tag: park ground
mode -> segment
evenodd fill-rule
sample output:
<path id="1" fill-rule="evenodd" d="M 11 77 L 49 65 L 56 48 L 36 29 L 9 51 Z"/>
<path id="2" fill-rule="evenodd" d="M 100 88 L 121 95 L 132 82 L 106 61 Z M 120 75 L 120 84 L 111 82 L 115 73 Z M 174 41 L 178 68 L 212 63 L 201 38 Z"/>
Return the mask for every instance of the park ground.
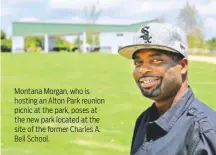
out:
<path id="1" fill-rule="evenodd" d="M 34 54 L 26 53 L 24 54 L 2 54 L 2 102 L 1 106 L 2 110 L 2 141 L 1 145 L 2 149 L 2 154 L 7 155 L 97 155 L 122 155 L 129 154 L 132 134 L 135 120 L 141 112 L 151 105 L 152 101 L 144 98 L 140 93 L 132 77 L 133 63 L 129 60 L 123 58 L 117 55 L 101 54 L 95 53 L 91 54 L 73 53 L 64 53 Z M 47 87 L 54 88 L 64 88 L 69 89 L 71 88 L 90 89 L 91 93 L 88 97 L 96 97 L 105 99 L 106 103 L 102 105 L 97 105 L 99 112 L 95 115 L 101 119 L 99 124 L 101 131 L 100 133 L 61 133 L 49 134 L 51 143 L 14 143 L 14 114 L 13 110 L 15 106 L 13 102 L 14 94 L 14 87 L 28 88 L 43 88 Z M 201 58 L 189 56 L 189 60 L 194 60 L 189 63 L 189 83 L 197 98 L 204 102 L 216 111 L 215 99 L 216 100 L 215 92 L 216 82 L 216 68 L 215 59 L 209 58 L 204 58 L 204 62 L 198 61 L 193 61 Z M 42 97 L 44 96 L 33 96 L 30 97 Z M 24 124 L 27 126 L 33 125 L 31 124 Z M 63 124 L 66 126 L 69 124 Z"/>

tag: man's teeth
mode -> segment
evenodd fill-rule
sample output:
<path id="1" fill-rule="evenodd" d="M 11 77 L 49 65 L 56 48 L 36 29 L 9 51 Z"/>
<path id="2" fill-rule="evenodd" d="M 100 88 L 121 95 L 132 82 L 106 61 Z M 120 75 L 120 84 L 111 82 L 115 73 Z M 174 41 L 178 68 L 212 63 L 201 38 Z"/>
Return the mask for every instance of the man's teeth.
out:
<path id="1" fill-rule="evenodd" d="M 156 81 L 157 80 L 145 80 L 140 83 L 148 83 Z"/>

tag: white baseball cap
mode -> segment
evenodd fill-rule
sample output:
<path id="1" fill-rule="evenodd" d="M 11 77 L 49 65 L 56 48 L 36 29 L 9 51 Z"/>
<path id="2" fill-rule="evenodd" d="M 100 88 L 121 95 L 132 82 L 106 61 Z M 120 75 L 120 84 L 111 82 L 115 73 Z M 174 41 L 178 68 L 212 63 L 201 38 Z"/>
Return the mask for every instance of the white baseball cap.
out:
<path id="1" fill-rule="evenodd" d="M 185 57 L 189 56 L 188 55 L 187 50 L 188 52 L 188 48 L 186 35 L 183 30 L 176 26 L 171 24 L 163 23 L 151 23 L 144 25 L 135 35 L 134 40 L 134 44 L 126 46 L 119 49 L 119 54 L 127 58 L 132 59 L 133 54 L 137 51 L 143 49 L 158 49 L 176 53 L 180 53 Z"/>

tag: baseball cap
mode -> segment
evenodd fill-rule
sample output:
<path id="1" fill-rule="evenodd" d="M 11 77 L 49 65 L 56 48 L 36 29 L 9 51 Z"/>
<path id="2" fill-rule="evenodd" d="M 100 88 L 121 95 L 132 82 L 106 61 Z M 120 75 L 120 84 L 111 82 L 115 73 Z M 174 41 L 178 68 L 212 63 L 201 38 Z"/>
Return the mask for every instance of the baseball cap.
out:
<path id="1" fill-rule="evenodd" d="M 119 54 L 127 58 L 132 59 L 134 53 L 139 50 L 144 49 L 158 49 L 181 54 L 185 57 L 189 56 L 188 55 L 187 50 L 188 52 L 188 48 L 186 35 L 183 30 L 176 26 L 171 24 L 163 23 L 157 23 L 153 22 L 155 23 L 150 23 L 145 25 L 136 33 L 134 37 L 133 44 L 123 47 L 118 50 Z"/>

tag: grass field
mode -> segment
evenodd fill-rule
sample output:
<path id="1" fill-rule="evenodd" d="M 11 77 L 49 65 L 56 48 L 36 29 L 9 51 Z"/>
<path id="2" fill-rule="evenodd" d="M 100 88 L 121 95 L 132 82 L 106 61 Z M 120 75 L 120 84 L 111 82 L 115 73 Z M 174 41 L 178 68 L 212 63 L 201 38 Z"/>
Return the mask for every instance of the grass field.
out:
<path id="1" fill-rule="evenodd" d="M 99 54 L 61 53 L 52 53 L 48 54 L 19 54 L 15 55 L 9 54 L 2 54 L 2 139 L 1 150 L 3 155 L 88 155 L 124 155 L 129 154 L 132 133 L 135 119 L 146 108 L 151 105 L 152 101 L 142 97 L 132 77 L 132 62 L 117 55 Z M 14 105 L 13 100 L 14 96 L 14 87 L 26 88 L 43 88 L 47 87 L 54 88 L 88 88 L 91 92 L 90 97 L 104 98 L 107 102 L 103 105 L 97 105 L 98 109 L 96 116 L 102 118 L 99 124 L 101 133 L 61 133 L 49 134 L 51 143 L 15 143 L 14 140 Z M 191 62 L 189 68 L 189 83 L 197 97 L 216 110 L 215 100 L 216 100 L 215 92 L 216 82 L 216 65 L 212 64 L 197 62 Z M 42 95 L 37 95 L 37 97 L 45 97 Z M 47 133 L 39 133 L 39 135 L 44 135 Z M 46 115 L 42 116 L 40 115 L 37 117 L 45 117 Z M 27 126 L 33 125 L 31 124 L 24 124 Z M 33 94 L 31 97 L 35 97 Z M 85 95 L 79 95 L 82 97 Z"/>

